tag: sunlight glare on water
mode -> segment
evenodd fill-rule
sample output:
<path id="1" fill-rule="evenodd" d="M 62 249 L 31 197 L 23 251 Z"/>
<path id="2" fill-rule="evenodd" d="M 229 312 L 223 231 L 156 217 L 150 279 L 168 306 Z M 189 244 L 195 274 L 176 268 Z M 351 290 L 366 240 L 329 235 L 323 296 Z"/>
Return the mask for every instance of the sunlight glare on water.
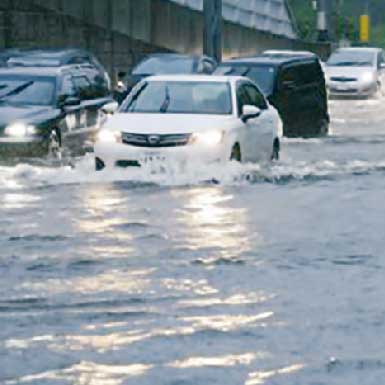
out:
<path id="1" fill-rule="evenodd" d="M 242 165 L 232 162 L 224 165 L 173 167 L 156 171 L 152 168 L 94 171 L 92 155 L 74 161 L 75 167 L 32 164 L 0 164 L 0 384 L 9 385 L 193 385 L 202 384 L 235 385 L 379 385 L 385 376 L 384 345 L 385 324 L 381 305 L 384 291 L 383 229 L 385 225 L 383 197 L 385 186 L 385 103 L 374 101 L 334 101 L 330 102 L 333 134 L 326 138 L 305 139 L 283 139 L 281 161 L 263 165 Z"/>

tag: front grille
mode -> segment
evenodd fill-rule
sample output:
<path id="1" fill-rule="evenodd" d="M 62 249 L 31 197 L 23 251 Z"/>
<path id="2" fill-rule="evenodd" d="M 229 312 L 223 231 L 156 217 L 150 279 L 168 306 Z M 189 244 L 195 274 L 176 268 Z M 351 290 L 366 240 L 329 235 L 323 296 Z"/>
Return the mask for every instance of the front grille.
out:
<path id="1" fill-rule="evenodd" d="M 191 137 L 191 134 L 167 134 L 165 135 L 147 134 L 122 133 L 122 142 L 129 145 L 140 147 L 149 147 L 153 148 L 162 147 L 172 147 L 183 146 L 187 145 Z"/>
<path id="2" fill-rule="evenodd" d="M 357 78 L 349 77 L 331 77 L 330 79 L 331 81 L 342 82 L 353 82 L 358 80 Z"/>
<path id="3" fill-rule="evenodd" d="M 358 91 L 358 90 L 353 88 L 344 90 L 342 90 L 331 88 L 331 92 L 336 93 L 343 93 L 347 94 L 352 93 L 357 93 Z"/>

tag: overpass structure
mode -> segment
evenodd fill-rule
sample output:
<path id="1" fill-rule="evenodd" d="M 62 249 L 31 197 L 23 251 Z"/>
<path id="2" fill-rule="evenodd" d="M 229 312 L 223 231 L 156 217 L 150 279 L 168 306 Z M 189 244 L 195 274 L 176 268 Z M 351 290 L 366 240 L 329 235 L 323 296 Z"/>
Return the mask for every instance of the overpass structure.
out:
<path id="1" fill-rule="evenodd" d="M 157 51 L 174 51 L 188 53 L 201 53 L 203 42 L 203 0 L 0 0 L 0 47 L 80 47 L 90 49 L 103 61 L 111 73 L 130 68 L 145 54 Z M 318 52 L 322 56 L 329 48 L 325 45 L 306 43 L 298 39 L 295 23 L 285 0 L 223 0 L 223 41 L 224 57 L 256 53 L 268 48 L 309 49 Z"/>

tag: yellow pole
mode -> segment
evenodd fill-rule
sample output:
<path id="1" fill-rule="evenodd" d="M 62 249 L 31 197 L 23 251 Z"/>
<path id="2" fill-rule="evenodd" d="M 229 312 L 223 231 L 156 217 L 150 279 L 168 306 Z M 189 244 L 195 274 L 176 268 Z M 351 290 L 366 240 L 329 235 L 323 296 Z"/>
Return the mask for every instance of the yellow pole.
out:
<path id="1" fill-rule="evenodd" d="M 369 15 L 365 14 L 360 16 L 360 41 L 364 43 L 365 43 L 369 42 L 370 38 L 370 19 Z"/>

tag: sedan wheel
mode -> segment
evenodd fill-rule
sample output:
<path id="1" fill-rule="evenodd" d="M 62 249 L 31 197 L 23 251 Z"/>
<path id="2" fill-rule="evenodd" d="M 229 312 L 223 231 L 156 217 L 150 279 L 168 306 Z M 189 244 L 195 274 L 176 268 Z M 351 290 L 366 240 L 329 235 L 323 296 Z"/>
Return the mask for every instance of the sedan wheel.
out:
<path id="1" fill-rule="evenodd" d="M 241 162 L 242 158 L 240 145 L 238 143 L 233 146 L 230 158 L 230 160 L 235 161 Z"/>
<path id="2" fill-rule="evenodd" d="M 279 139 L 277 139 L 274 141 L 272 154 L 271 159 L 274 160 L 278 161 L 280 157 L 280 143 Z"/>
<path id="3" fill-rule="evenodd" d="M 96 157 L 95 160 L 95 169 L 96 171 L 100 171 L 104 169 L 105 168 L 105 164 L 100 158 Z"/>
<path id="4" fill-rule="evenodd" d="M 51 133 L 49 138 L 48 141 L 48 157 L 52 158 L 56 160 L 61 160 L 62 156 L 62 152 L 60 131 L 58 129 L 54 129 Z"/>

